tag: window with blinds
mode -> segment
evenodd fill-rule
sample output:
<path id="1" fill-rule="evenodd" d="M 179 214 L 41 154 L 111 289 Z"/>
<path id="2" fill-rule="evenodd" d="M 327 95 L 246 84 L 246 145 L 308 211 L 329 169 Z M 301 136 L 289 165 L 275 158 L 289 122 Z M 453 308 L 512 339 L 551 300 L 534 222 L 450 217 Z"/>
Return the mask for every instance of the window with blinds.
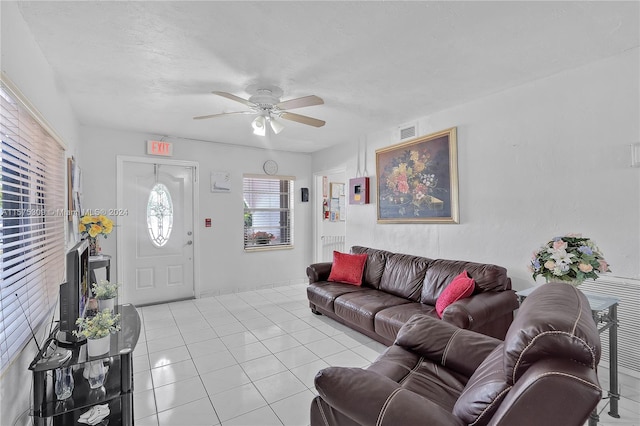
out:
<path id="1" fill-rule="evenodd" d="M 243 181 L 244 215 L 244 247 L 249 250 L 276 247 L 293 247 L 293 177 L 268 177 L 244 176 Z"/>
<path id="2" fill-rule="evenodd" d="M 11 95 L 4 86 L 0 84 L 0 178 L 0 267 L 1 271 L 0 292 L 0 372 L 4 370 L 22 349 L 31 337 L 30 325 L 35 329 L 46 321 L 50 320 L 57 302 L 59 285 L 64 277 L 64 224 L 67 219 L 64 201 L 64 150 Z"/>

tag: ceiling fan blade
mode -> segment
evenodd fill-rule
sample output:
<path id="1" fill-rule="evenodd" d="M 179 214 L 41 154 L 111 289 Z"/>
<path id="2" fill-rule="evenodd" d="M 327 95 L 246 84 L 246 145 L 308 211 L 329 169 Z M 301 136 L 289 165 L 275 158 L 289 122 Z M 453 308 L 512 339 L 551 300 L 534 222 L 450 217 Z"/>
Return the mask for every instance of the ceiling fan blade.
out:
<path id="1" fill-rule="evenodd" d="M 237 96 L 227 92 L 215 91 L 212 92 L 212 93 L 226 98 L 238 102 L 242 103 L 250 107 L 254 106 L 256 105 L 252 102 L 243 98 Z"/>
<path id="2" fill-rule="evenodd" d="M 207 119 L 226 115 L 243 114 L 256 114 L 252 111 L 239 111 L 237 112 L 231 112 L 221 113 L 209 115 L 193 117 L 194 120 Z"/>
<path id="3" fill-rule="evenodd" d="M 288 109 L 292 109 L 304 107 L 324 104 L 324 101 L 320 97 L 313 95 L 303 97 L 289 100 L 281 102 L 275 105 L 282 110 Z"/>
<path id="4" fill-rule="evenodd" d="M 280 115 L 281 118 L 289 120 L 316 127 L 321 127 L 325 125 L 325 121 L 306 116 L 298 114 L 287 112 L 282 112 Z"/>

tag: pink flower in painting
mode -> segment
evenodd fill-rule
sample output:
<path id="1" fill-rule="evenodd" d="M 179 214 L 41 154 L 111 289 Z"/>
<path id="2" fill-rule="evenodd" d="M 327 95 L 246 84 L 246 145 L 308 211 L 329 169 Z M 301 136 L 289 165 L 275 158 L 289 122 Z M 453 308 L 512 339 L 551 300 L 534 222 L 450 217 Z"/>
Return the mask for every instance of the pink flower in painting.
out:
<path id="1" fill-rule="evenodd" d="M 397 184 L 398 191 L 405 194 L 409 192 L 409 186 L 406 180 L 406 179 L 402 180 L 399 180 Z"/>

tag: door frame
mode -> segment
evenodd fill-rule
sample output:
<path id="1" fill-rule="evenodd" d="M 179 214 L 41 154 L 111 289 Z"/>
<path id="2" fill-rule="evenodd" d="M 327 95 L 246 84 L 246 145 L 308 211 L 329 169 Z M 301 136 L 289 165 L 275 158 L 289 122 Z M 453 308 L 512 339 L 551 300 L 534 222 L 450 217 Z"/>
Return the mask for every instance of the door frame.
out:
<path id="1" fill-rule="evenodd" d="M 313 173 L 314 181 L 314 194 L 312 206 L 313 212 L 312 218 L 313 222 L 313 251 L 312 255 L 315 262 L 318 262 L 320 257 L 319 248 L 321 244 L 322 234 L 323 213 L 322 210 L 323 204 L 322 183 L 323 176 L 343 174 L 345 181 L 348 181 L 346 174 L 346 168 L 342 167 L 339 167 Z"/>
<path id="2" fill-rule="evenodd" d="M 199 299 L 201 294 L 200 275 L 199 228 L 197 219 L 199 215 L 199 163 L 194 161 L 184 160 L 177 160 L 162 158 L 157 158 L 117 155 L 117 168 L 116 173 L 117 185 L 116 194 L 117 198 L 116 203 L 118 209 L 123 209 L 124 201 L 124 181 L 123 177 L 124 165 L 126 162 L 137 163 L 167 165 L 189 167 L 193 169 L 192 195 L 193 247 L 193 275 L 194 297 Z M 123 265 L 122 252 L 122 239 L 117 237 L 116 246 L 116 265 Z M 117 276 L 118 282 L 122 284 L 124 281 L 124 268 L 117 267 Z M 119 218 L 116 218 L 116 226 L 119 226 Z"/>

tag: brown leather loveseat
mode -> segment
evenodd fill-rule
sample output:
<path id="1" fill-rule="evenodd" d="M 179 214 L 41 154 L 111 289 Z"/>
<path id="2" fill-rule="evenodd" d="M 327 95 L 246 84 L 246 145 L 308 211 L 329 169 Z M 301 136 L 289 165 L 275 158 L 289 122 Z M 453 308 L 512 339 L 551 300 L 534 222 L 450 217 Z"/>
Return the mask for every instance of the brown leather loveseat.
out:
<path id="1" fill-rule="evenodd" d="M 393 346 L 388 348 L 368 369 L 331 367 L 320 371 L 314 380 L 319 395 L 313 401 L 311 407 L 311 426 L 401 425 L 458 426 L 467 425 L 534 426 L 543 425 L 582 426 L 597 405 L 602 395 L 596 372 L 600 356 L 600 339 L 586 296 L 570 284 L 554 283 L 540 286 L 524 301 L 503 341 L 453 326 L 423 315 L 416 315 L 401 329 Z"/>
<path id="2" fill-rule="evenodd" d="M 306 270 L 309 281 L 307 295 L 311 309 L 314 313 L 323 314 L 387 345 L 391 345 L 401 327 L 416 313 L 438 318 L 435 308 L 438 298 L 454 278 L 466 270 L 469 276 L 475 280 L 475 289 L 472 295 L 457 301 L 447 307 L 442 314 L 442 321 L 467 329 L 502 339 L 513 319 L 513 312 L 518 306 L 517 297 L 511 287 L 511 281 L 505 268 L 496 265 L 454 260 L 434 259 L 397 253 L 354 245 L 351 254 L 367 254 L 361 286 L 328 281 L 332 266 L 331 262 L 312 264 Z"/>

